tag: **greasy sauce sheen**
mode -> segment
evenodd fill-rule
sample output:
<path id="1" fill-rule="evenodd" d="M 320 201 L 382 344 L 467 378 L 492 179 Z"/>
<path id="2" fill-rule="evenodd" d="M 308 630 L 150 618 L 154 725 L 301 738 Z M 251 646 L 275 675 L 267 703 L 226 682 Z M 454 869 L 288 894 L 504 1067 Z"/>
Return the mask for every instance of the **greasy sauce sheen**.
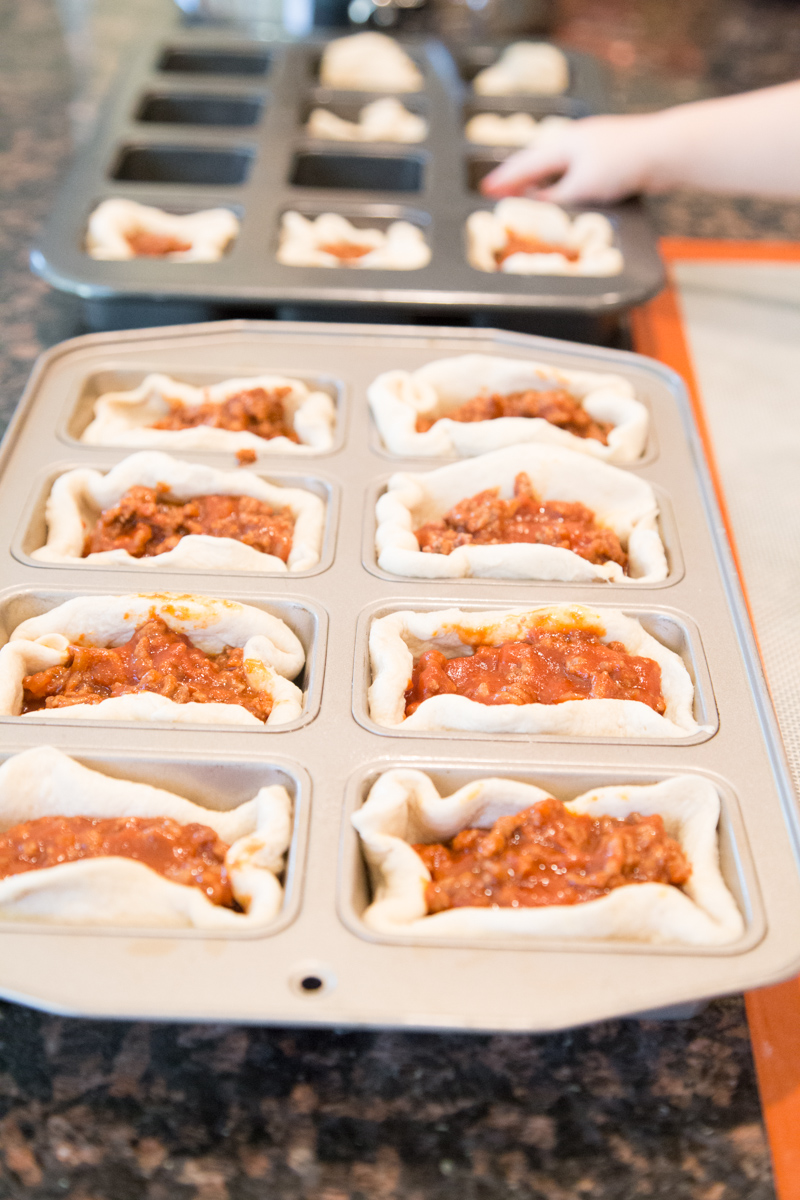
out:
<path id="1" fill-rule="evenodd" d="M 64 707 L 77 704 L 94 704 L 108 698 L 130 693 L 149 692 L 165 695 L 176 703 L 215 702 L 241 705 L 262 721 L 266 721 L 272 706 L 270 697 L 251 688 L 244 673 L 242 648 L 226 647 L 219 655 L 209 656 L 192 644 L 188 637 L 170 629 L 161 618 L 154 617 L 137 627 L 129 641 L 119 647 L 69 646 L 69 657 L 64 665 L 51 667 L 23 678 L 23 712 Z"/>
<path id="2" fill-rule="evenodd" d="M 85 859 L 116 856 L 140 861 L 173 882 L 198 888 L 213 904 L 237 908 L 225 862 L 228 848 L 210 827 L 197 823 L 183 825 L 170 818 L 117 817 L 105 818 L 49 816 L 16 825 L 0 836 L 0 878 Z"/>
<path id="3" fill-rule="evenodd" d="M 136 558 L 160 555 L 171 551 L 185 535 L 205 535 L 235 539 L 263 553 L 275 556 L 286 562 L 291 550 L 294 520 L 288 508 L 276 513 L 268 504 L 253 497 L 238 495 L 200 495 L 183 502 L 170 497 L 168 484 L 159 483 L 154 489 L 138 485 L 129 489 L 118 502 L 101 513 L 94 528 L 85 538 L 84 555 L 121 548 Z"/>
<path id="4" fill-rule="evenodd" d="M 285 410 L 284 399 L 290 392 L 290 388 L 276 388 L 271 391 L 258 387 L 229 396 L 220 404 L 205 402 L 195 406 L 187 406 L 176 400 L 166 398 L 171 411 L 168 415 L 153 424 L 151 428 L 174 431 L 204 425 L 236 432 L 249 432 L 266 440 L 282 436 L 298 444 L 299 439 Z"/>
<path id="5" fill-rule="evenodd" d="M 500 487 L 488 489 L 458 503 L 441 519 L 426 523 L 414 532 L 422 552 L 446 554 L 463 545 L 478 544 L 537 543 L 570 550 L 592 563 L 616 562 L 627 572 L 627 557 L 616 534 L 610 529 L 598 523 L 593 512 L 580 503 L 542 500 L 536 495 L 527 474 L 521 473 L 515 477 L 514 498 L 508 501 L 499 497 Z"/>
<path id="6" fill-rule="evenodd" d="M 535 907 L 549 905 L 571 905 L 597 899 L 620 887 L 649 881 L 683 887 L 692 872 L 681 846 L 666 833 L 661 815 L 642 816 L 634 813 L 621 820 L 607 815 L 595 817 L 570 812 L 562 803 L 549 797 L 520 812 L 498 819 L 490 830 L 467 828 L 446 843 L 413 846 L 432 876 L 425 888 L 426 907 L 431 914 L 454 907 Z"/>
<path id="7" fill-rule="evenodd" d="M 541 390 L 531 389 L 506 395 L 494 394 L 482 394 L 440 415 L 451 420 L 468 423 L 507 417 L 541 418 L 579 437 L 595 439 L 607 445 L 607 435 L 613 426 L 609 423 L 595 421 L 566 389 Z M 421 415 L 416 420 L 416 432 L 427 432 L 439 418 Z"/>
<path id="8" fill-rule="evenodd" d="M 124 238 L 136 256 L 151 257 L 162 257 L 172 253 L 187 252 L 192 248 L 190 242 L 186 242 L 174 235 L 156 233 L 138 229 L 124 233 Z"/>
<path id="9" fill-rule="evenodd" d="M 372 251 L 374 247 L 341 241 L 343 242 L 321 245 L 319 246 L 319 250 L 334 256 L 343 261 L 350 260 L 355 260 L 365 256 Z"/>
<path id="10" fill-rule="evenodd" d="M 414 666 L 411 683 L 405 694 L 405 716 L 410 716 L 424 700 L 439 694 L 457 694 L 486 705 L 511 704 L 559 704 L 567 701 L 595 698 L 627 699 L 644 703 L 662 715 L 666 708 L 661 689 L 661 668 L 654 660 L 629 654 L 620 642 L 603 643 L 597 634 L 580 629 L 549 630 L 533 628 L 526 633 L 524 640 L 510 641 L 497 646 L 479 646 L 472 655 L 449 658 L 436 649 L 425 651 Z"/>
<path id="11" fill-rule="evenodd" d="M 505 229 L 507 239 L 504 246 L 493 253 L 498 267 L 508 258 L 517 253 L 528 254 L 559 254 L 571 262 L 579 260 L 579 251 L 561 245 L 550 243 L 532 236 L 524 236 L 511 229 Z"/>

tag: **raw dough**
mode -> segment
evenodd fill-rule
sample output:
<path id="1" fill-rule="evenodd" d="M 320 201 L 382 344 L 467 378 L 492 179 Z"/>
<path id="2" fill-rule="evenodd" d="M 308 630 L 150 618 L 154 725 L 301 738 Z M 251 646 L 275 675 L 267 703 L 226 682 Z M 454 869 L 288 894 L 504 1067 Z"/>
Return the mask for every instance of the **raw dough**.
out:
<path id="1" fill-rule="evenodd" d="M 654 882 L 620 887 L 604 897 L 576 905 L 535 908 L 460 908 L 427 915 L 423 889 L 430 875 L 411 844 L 448 840 L 465 827 L 490 828 L 499 817 L 516 813 L 551 794 L 532 785 L 503 778 L 481 777 L 444 797 L 424 772 L 401 768 L 384 772 L 372 787 L 365 805 L 352 815 L 372 877 L 373 900 L 361 918 L 370 929 L 381 934 L 433 937 L 479 938 L 507 936 L 610 939 L 661 944 L 718 945 L 733 942 L 743 934 L 744 922 L 719 870 L 717 828 L 721 802 L 711 781 L 695 775 L 674 776 L 652 785 L 622 785 L 600 788 L 577 797 L 566 805 L 574 812 L 624 817 L 633 812 L 662 815 L 668 835 L 679 841 L 692 866 L 692 874 L 684 889 Z"/>

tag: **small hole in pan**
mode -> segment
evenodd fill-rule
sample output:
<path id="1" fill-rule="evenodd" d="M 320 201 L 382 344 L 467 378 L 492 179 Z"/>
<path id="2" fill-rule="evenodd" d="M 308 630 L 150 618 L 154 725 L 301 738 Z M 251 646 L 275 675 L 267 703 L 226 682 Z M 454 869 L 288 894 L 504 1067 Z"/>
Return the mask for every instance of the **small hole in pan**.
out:
<path id="1" fill-rule="evenodd" d="M 309 998 L 315 998 L 326 995 L 335 989 L 337 981 L 335 974 L 328 965 L 315 961 L 305 961 L 297 964 L 290 974 L 288 982 L 291 988 L 297 995 Z"/>

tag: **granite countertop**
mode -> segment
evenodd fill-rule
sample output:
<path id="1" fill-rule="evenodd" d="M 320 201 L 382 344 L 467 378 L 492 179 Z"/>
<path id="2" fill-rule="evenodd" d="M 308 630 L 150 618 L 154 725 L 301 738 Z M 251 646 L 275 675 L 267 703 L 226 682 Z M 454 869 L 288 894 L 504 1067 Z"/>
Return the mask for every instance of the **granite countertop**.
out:
<path id="1" fill-rule="evenodd" d="M 742 1001 L 731 997 L 682 1022 L 613 1021 L 570 1033 L 533 1037 L 362 1032 L 84 1021 L 43 1015 L 11 1004 L 0 1004 L 0 1198 L 12 1200 L 252 1200 L 264 1196 L 321 1200 L 622 1200 L 639 1196 L 678 1200 L 767 1200 L 774 1195 Z M 170 16 L 169 0 L 24 0 L 0 0 L 0 190 L 0 419 L 11 414 L 37 353 L 62 338 L 84 331 L 76 302 L 53 294 L 27 271 L 28 247 L 51 206 L 57 181 L 70 160 L 75 138 L 86 136 L 104 86 L 136 31 Z M 640 109 L 800 76 L 800 14 L 794 4 L 770 0 L 560 0 L 556 31 L 566 42 L 604 57 L 613 65 L 618 107 Z M 800 207 L 744 198 L 725 199 L 680 194 L 653 201 L 653 215 L 662 233 L 755 238 L 800 236 Z M 497 0 L 494 33 L 524 31 L 519 0 Z"/>

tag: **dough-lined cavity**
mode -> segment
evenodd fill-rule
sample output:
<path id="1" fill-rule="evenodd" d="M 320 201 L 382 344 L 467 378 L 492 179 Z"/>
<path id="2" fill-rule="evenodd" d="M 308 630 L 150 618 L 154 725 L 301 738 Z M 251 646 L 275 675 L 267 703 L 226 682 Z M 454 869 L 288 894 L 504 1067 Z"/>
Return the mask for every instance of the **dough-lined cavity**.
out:
<path id="1" fill-rule="evenodd" d="M 122 198 L 112 198 L 102 202 L 90 215 L 86 237 L 86 250 L 92 258 L 103 260 L 127 260 L 139 257 L 154 257 L 165 258 L 172 262 L 212 262 L 221 259 L 229 245 L 239 235 L 240 221 L 230 209 L 219 208 L 182 215 L 168 213 L 158 208 Z"/>
<path id="2" fill-rule="evenodd" d="M 406 51 L 392 38 L 376 31 L 366 31 L 361 33 L 336 39 L 327 44 L 322 54 L 319 79 L 322 85 L 338 89 L 385 92 L 416 92 L 424 87 L 424 77 Z"/>
<path id="3" fill-rule="evenodd" d="M 576 905 L 535 908 L 459 908 L 428 915 L 424 890 L 430 875 L 412 844 L 446 840 L 467 827 L 490 828 L 498 818 L 521 811 L 550 795 L 532 784 L 505 778 L 480 777 L 450 794 L 442 794 L 429 776 L 420 770 L 400 768 L 383 772 L 373 785 L 366 801 L 351 817 L 359 834 L 372 885 L 372 898 L 361 919 L 375 933 L 424 940 L 429 938 L 476 939 L 513 936 L 532 938 L 585 938 L 658 944 L 724 945 L 740 938 L 745 922 L 720 872 L 717 836 L 721 802 L 711 781 L 692 775 L 670 777 L 656 784 L 606 786 L 566 801 L 571 812 L 624 818 L 632 813 L 662 815 L 667 833 L 679 842 L 691 865 L 691 876 L 682 889 L 658 882 L 625 885 L 605 896 Z"/>
<path id="4" fill-rule="evenodd" d="M 657 526 L 658 508 L 654 492 L 646 480 L 560 446 L 533 443 L 504 449 L 424 473 L 396 473 L 376 505 L 376 549 L 379 566 L 390 573 L 411 578 L 432 579 L 474 577 L 512 579 L 549 579 L 569 581 L 658 582 L 667 577 L 667 559 Z M 577 501 L 589 508 L 600 523 L 615 532 L 629 558 L 627 576 L 617 562 L 593 563 L 568 549 L 550 545 L 523 543 L 460 545 L 450 553 L 423 553 L 414 532 L 425 523 L 437 520 L 459 502 L 486 489 L 500 488 L 500 497 L 512 496 L 515 478 L 520 471 L 526 473 L 537 495 L 544 501 Z"/>
<path id="5" fill-rule="evenodd" d="M 26 677 L 71 662 L 70 645 L 109 647 L 125 645 L 139 626 L 151 619 L 162 619 L 171 631 L 187 636 L 192 644 L 206 655 L 219 655 L 228 647 L 241 647 L 245 677 L 251 689 L 265 696 L 272 707 L 265 726 L 270 729 L 299 719 L 303 709 L 303 693 L 293 682 L 305 664 L 305 650 L 296 635 L 281 619 L 253 606 L 196 595 L 159 593 L 77 597 L 18 625 L 0 651 L 0 715 L 20 715 L 23 707 L 23 681 Z M 76 704 L 25 715 L 46 719 L 105 719 L 167 723 L 216 724 L 265 728 L 264 722 L 237 703 L 178 703 L 154 690 L 112 696 L 97 703 Z"/>
<path id="6" fill-rule="evenodd" d="M 556 47 L 548 43 L 516 42 L 506 48 L 495 63 L 479 72 L 473 80 L 474 91 L 480 95 L 503 96 L 516 94 L 559 95 L 569 87 L 569 65 L 566 56 Z"/>
<path id="7" fill-rule="evenodd" d="M 183 462 L 158 451 L 143 451 L 128 457 L 104 474 L 91 468 L 77 468 L 56 478 L 46 503 L 47 539 L 45 545 L 34 550 L 30 556 L 42 562 L 92 566 L 110 564 L 164 570 L 189 568 L 258 571 L 282 574 L 309 570 L 319 563 L 325 523 L 325 503 L 309 490 L 274 485 L 251 473 L 240 470 L 226 472 L 205 465 Z M 115 504 L 134 486 L 155 488 L 164 483 L 176 501 L 204 495 L 247 496 L 266 503 L 276 512 L 289 511 L 294 521 L 291 550 L 286 561 L 228 537 L 191 534 L 184 536 L 173 549 L 153 557 L 137 558 L 124 549 L 107 550 L 83 555 L 86 532 L 92 529 L 101 513 Z"/>
<path id="8" fill-rule="evenodd" d="M 372 620 L 368 640 L 373 680 L 368 693 L 369 714 L 374 723 L 397 731 L 421 733 L 443 731 L 544 734 L 567 736 L 675 739 L 689 737 L 701 731 L 694 717 L 694 685 L 681 657 L 645 631 L 640 622 L 616 609 L 595 610 L 581 605 L 553 604 L 499 611 L 466 611 L 455 608 L 431 612 L 400 610 Z M 436 649 L 448 659 L 471 654 L 479 647 L 498 647 L 510 642 L 523 641 L 529 629 L 561 631 L 577 630 L 595 634 L 602 643 L 620 643 L 628 655 L 652 660 L 660 672 L 663 715 L 639 700 L 599 697 L 572 699 L 559 703 L 481 703 L 463 694 L 435 694 L 423 700 L 412 714 L 406 717 L 406 698 L 416 664 L 424 652 Z"/>
<path id="9" fill-rule="evenodd" d="M 410 144 L 424 141 L 428 133 L 428 122 L 422 117 L 410 111 L 396 97 L 383 97 L 363 106 L 356 121 L 349 121 L 322 107 L 315 107 L 309 115 L 306 128 L 307 135 L 317 139 L 350 142 L 379 142 L 383 141 Z"/>
<path id="10" fill-rule="evenodd" d="M 170 818 L 183 825 L 198 823 L 211 828 L 228 847 L 225 863 L 240 912 L 214 904 L 197 888 L 171 881 L 139 861 L 118 857 L 84 859 L 0 878 L 0 919 L 72 925 L 220 930 L 256 929 L 270 925 L 283 905 L 282 875 L 292 836 L 293 801 L 284 785 L 262 786 L 254 798 L 226 812 L 207 808 L 157 787 L 105 775 L 85 767 L 53 747 L 42 746 L 12 756 L 0 768 L 0 834 L 20 824 L 48 816 L 103 818 L 117 817 Z"/>
<path id="11" fill-rule="evenodd" d="M 585 212 L 572 219 L 561 207 L 548 202 L 512 197 L 500 201 L 492 211 L 481 210 L 471 213 L 466 224 L 468 262 L 482 272 L 527 275 L 608 276 L 619 274 L 623 268 L 623 256 L 614 243 L 614 229 L 607 217 L 595 212 Z"/>
<path id="12" fill-rule="evenodd" d="M 417 270 L 429 264 L 431 251 L 421 228 L 406 221 L 394 221 L 385 229 L 354 227 L 344 216 L 328 212 L 311 219 L 295 211 L 283 213 L 277 260 L 287 266 L 389 270 Z"/>
<path id="13" fill-rule="evenodd" d="M 618 375 L 557 368 L 544 363 L 479 354 L 434 360 L 413 372 L 402 370 L 385 371 L 370 384 L 367 394 L 372 413 L 386 449 L 393 455 L 415 457 L 471 457 L 523 442 L 548 442 L 619 465 L 634 462 L 643 453 L 648 431 L 648 410 L 636 399 L 632 383 Z M 605 443 L 594 438 L 580 437 L 540 417 L 508 417 L 472 422 L 449 420 L 448 413 L 474 398 L 496 394 L 506 396 L 530 390 L 544 391 L 563 389 L 573 397 L 593 420 L 611 425 Z M 421 432 L 418 427 L 421 420 L 430 427 Z"/>
<path id="14" fill-rule="evenodd" d="M 93 418 L 81 435 L 81 442 L 92 445 L 184 451 L 188 450 L 235 453 L 245 450 L 260 454 L 296 454 L 327 453 L 332 449 L 336 415 L 335 403 L 327 392 L 315 390 L 297 378 L 269 375 L 230 379 L 203 387 L 194 386 L 166 375 L 153 373 L 147 376 L 137 388 L 126 391 L 104 393 L 95 401 Z M 157 424 L 168 423 L 174 415 L 200 409 L 221 410 L 250 392 L 257 398 L 273 397 L 279 404 L 295 437 L 277 436 L 265 439 L 247 428 L 224 428 L 202 423 L 182 428 L 156 428 Z"/>

